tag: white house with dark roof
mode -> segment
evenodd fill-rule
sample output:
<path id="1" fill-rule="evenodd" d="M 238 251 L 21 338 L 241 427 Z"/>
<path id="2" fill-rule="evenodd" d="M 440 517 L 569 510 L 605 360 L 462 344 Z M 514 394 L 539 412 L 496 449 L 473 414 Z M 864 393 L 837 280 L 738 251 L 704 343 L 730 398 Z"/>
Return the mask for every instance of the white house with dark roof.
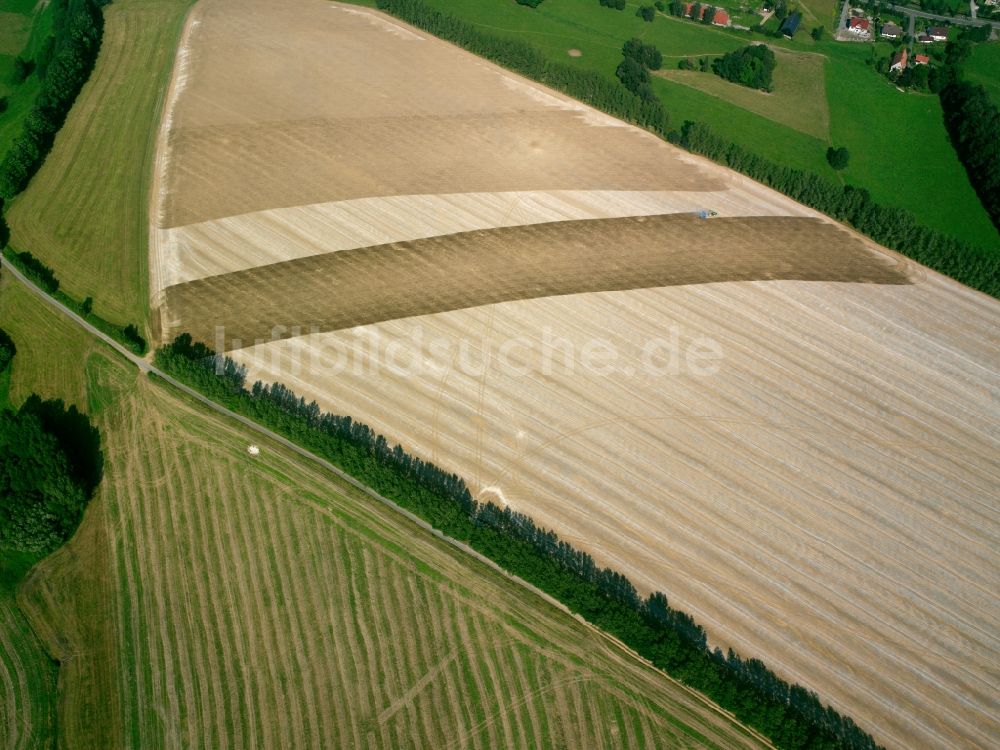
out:
<path id="1" fill-rule="evenodd" d="M 884 24 L 881 28 L 881 35 L 883 38 L 894 39 L 900 39 L 903 35 L 903 29 L 892 22 Z"/>

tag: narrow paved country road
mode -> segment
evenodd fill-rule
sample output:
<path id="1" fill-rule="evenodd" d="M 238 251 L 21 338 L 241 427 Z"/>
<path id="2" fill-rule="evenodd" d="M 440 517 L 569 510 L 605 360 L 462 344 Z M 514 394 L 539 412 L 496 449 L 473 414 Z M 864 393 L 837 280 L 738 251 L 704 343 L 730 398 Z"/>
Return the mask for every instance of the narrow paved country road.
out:
<path id="1" fill-rule="evenodd" d="M 155 367 L 150 361 L 133 353 L 109 336 L 96 328 L 72 310 L 42 290 L 7 261 L 1 267 L 43 301 L 70 319 L 83 329 L 109 346 L 133 364 L 142 372 L 153 375 L 215 412 L 236 421 L 303 458 L 320 466 L 341 480 L 404 517 L 417 526 L 484 565 L 563 612 L 573 617 L 584 626 L 638 662 L 657 671 L 676 686 L 704 704 L 707 708 L 727 717 L 763 743 L 773 747 L 767 738 L 738 721 L 734 715 L 724 710 L 698 691 L 692 689 L 658 669 L 650 662 L 615 637 L 593 625 L 559 601 L 523 579 L 512 574 L 468 545 L 442 533 L 424 520 L 385 497 L 328 461 L 261 425 L 224 407 Z"/>
<path id="2" fill-rule="evenodd" d="M 838 26 L 834 33 L 835 36 L 845 32 L 848 21 L 848 16 L 851 5 L 851 0 L 844 0 L 840 18 Z"/>
<path id="3" fill-rule="evenodd" d="M 1000 30 L 1000 21 L 990 21 L 976 20 L 959 16 L 944 16 L 926 12 L 908 6 L 890 5 L 883 6 L 898 12 L 910 14 L 911 18 L 915 16 L 948 24 L 972 26 L 977 26 L 988 24 L 994 28 Z"/>

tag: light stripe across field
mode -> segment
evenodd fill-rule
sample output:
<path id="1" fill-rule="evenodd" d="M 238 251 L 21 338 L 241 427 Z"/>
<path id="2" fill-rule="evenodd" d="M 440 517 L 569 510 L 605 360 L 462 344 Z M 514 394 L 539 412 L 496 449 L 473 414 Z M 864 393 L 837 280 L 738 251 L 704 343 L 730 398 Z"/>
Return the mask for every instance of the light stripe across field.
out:
<path id="1" fill-rule="evenodd" d="M 261 211 L 155 231 L 158 257 L 154 259 L 153 297 L 168 287 L 193 280 L 331 252 L 486 229 L 562 221 L 715 211 L 721 217 L 760 216 L 816 216 L 811 210 L 736 189 L 717 191 L 539 191 L 376 197 Z"/>

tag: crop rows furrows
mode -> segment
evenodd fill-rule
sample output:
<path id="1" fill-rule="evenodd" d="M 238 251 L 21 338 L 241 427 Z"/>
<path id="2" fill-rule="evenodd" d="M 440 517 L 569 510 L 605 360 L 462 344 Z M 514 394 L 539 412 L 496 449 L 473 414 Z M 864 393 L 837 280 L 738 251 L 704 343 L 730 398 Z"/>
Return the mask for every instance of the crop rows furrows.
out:
<path id="1" fill-rule="evenodd" d="M 664 738 L 675 733 L 623 691 L 607 689 L 552 647 L 530 645 L 478 598 L 419 572 L 410 561 L 291 498 L 297 490 L 283 490 L 240 458 L 208 446 L 205 437 L 157 416 L 140 421 L 133 401 L 120 439 L 130 450 L 109 450 L 109 455 L 130 457 L 110 466 L 110 518 L 122 590 L 119 605 L 123 682 L 132 686 L 124 708 L 131 745 L 179 744 L 210 747 L 277 747 L 315 745 L 444 746 L 452 737 L 471 747 L 547 745 L 562 740 L 585 747 L 614 744 L 609 728 L 594 716 L 612 712 L 611 702 L 627 706 L 622 735 Z M 549 619 L 527 610 L 521 613 L 543 628 Z"/>
<path id="2" fill-rule="evenodd" d="M 250 747 L 254 745 L 246 735 L 254 730 L 253 713 L 246 702 L 244 671 L 249 665 L 241 630 L 234 628 L 234 613 L 226 604 L 235 600 L 229 575 L 223 572 L 231 570 L 236 561 L 221 560 L 217 553 L 219 540 L 227 532 L 220 527 L 218 514 L 205 511 L 232 491 L 240 496 L 239 474 L 223 461 L 218 461 L 214 472 L 204 477 L 204 498 L 199 502 L 192 497 L 186 505 L 186 514 L 190 514 L 189 524 L 184 533 L 189 545 L 190 563 L 185 569 L 201 573 L 193 576 L 196 591 L 194 600 L 199 606 L 188 606 L 188 616 L 195 620 L 187 638 L 204 642 L 199 670 L 204 680 L 212 685 L 211 700 L 206 696 L 202 704 L 204 737 L 222 747 L 230 743 L 232 747 Z M 213 678 L 212 675 L 224 675 L 224 679 Z"/>
<path id="3" fill-rule="evenodd" d="M 266 743 L 265 747 L 294 747 L 304 732 L 303 706 L 293 691 L 294 670 L 288 641 L 297 637 L 287 622 L 289 613 L 281 600 L 285 597 L 278 584 L 275 568 L 278 542 L 269 523 L 261 523 L 259 506 L 239 508 L 225 515 L 235 526 L 233 533 L 240 547 L 227 562 L 234 567 L 243 568 L 236 601 L 225 604 L 238 613 L 249 611 L 257 622 L 256 640 L 252 641 L 253 653 L 266 655 L 266 666 L 261 663 L 248 679 L 264 681 L 270 688 L 271 694 L 261 706 L 264 720 L 272 722 L 276 731 Z M 263 501 L 258 492 L 248 491 L 243 500 Z"/>
<path id="4" fill-rule="evenodd" d="M 143 711 L 151 701 L 154 670 L 136 667 L 156 664 L 155 657 L 149 650 L 141 581 L 138 580 L 140 565 L 139 548 L 134 542 L 134 510 L 148 491 L 166 472 L 158 448 L 153 451 L 109 450 L 108 454 L 122 462 L 106 468 L 105 490 L 109 498 L 109 513 L 116 564 L 120 648 L 118 669 L 123 687 L 121 695 L 121 713 L 125 721 L 124 735 L 133 747 L 148 747 L 157 745 Z M 110 432 L 111 439 L 120 434 L 122 447 L 130 445 L 148 448 L 142 437 L 144 433 L 138 424 L 139 412 L 134 400 L 123 404 L 122 412 L 127 423 L 122 423 L 120 432 Z M 166 481 L 159 489 L 165 495 L 171 488 Z M 124 481 L 129 476 L 133 481 Z"/>
<path id="5" fill-rule="evenodd" d="M 5 596 L 0 601 L 0 727 L 2 731 L 0 738 L 4 740 L 4 747 L 14 750 L 23 747 L 27 747 L 32 735 L 35 722 L 42 718 L 33 715 L 35 707 L 24 660 L 31 657 L 27 652 L 36 643 L 13 602 Z"/>
<path id="6" fill-rule="evenodd" d="M 312 743 L 316 744 L 345 746 L 349 739 L 340 733 L 348 731 L 350 713 L 340 704 L 339 697 L 345 692 L 347 683 L 337 680 L 338 648 L 334 620 L 327 616 L 329 603 L 326 599 L 325 582 L 335 573 L 336 551 L 334 544 L 336 530 L 322 520 L 319 515 L 305 511 L 298 505 L 272 500 L 271 505 L 276 515 L 291 524 L 286 551 L 295 555 L 289 558 L 288 566 L 298 584 L 294 596 L 300 602 L 302 632 L 299 636 L 303 641 L 306 651 L 306 675 L 312 674 L 314 701 L 310 711 L 319 722 L 313 729 Z"/>

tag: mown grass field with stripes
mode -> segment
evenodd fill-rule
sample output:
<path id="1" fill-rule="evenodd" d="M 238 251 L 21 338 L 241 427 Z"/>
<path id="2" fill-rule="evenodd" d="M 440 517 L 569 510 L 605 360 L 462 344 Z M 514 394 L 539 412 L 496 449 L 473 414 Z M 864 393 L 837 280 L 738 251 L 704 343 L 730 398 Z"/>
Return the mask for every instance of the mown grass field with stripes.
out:
<path id="1" fill-rule="evenodd" d="M 50 659 L 15 601 L 15 583 L 34 558 L 4 551 L 0 555 L 0 746 L 8 750 L 30 750 L 53 747 L 55 735 L 56 666 Z"/>
<path id="2" fill-rule="evenodd" d="M 82 367 L 58 372 L 48 386 L 51 392 L 82 393 L 105 438 L 106 476 L 75 537 L 34 569 L 19 589 L 19 601 L 48 648 L 62 663 L 58 709 L 61 747 L 475 747 L 761 747 L 753 736 L 698 696 L 631 657 L 608 639 L 318 470 L 264 442 L 257 458 L 246 451 L 254 436 L 140 375 L 7 280 L 0 320 L 33 363 L 15 371 L 15 385 L 60 355 L 38 347 L 51 336 L 76 347 Z"/>
<path id="3" fill-rule="evenodd" d="M 55 270 L 64 290 L 79 300 L 92 296 L 96 313 L 119 324 L 145 325 L 148 305 L 147 216 L 149 181 L 155 138 L 155 127 L 183 18 L 194 0 L 117 0 L 105 9 L 105 30 L 97 65 L 74 105 L 45 163 L 26 190 L 8 207 L 7 218 L 12 230 L 11 245 L 30 251 Z"/>

